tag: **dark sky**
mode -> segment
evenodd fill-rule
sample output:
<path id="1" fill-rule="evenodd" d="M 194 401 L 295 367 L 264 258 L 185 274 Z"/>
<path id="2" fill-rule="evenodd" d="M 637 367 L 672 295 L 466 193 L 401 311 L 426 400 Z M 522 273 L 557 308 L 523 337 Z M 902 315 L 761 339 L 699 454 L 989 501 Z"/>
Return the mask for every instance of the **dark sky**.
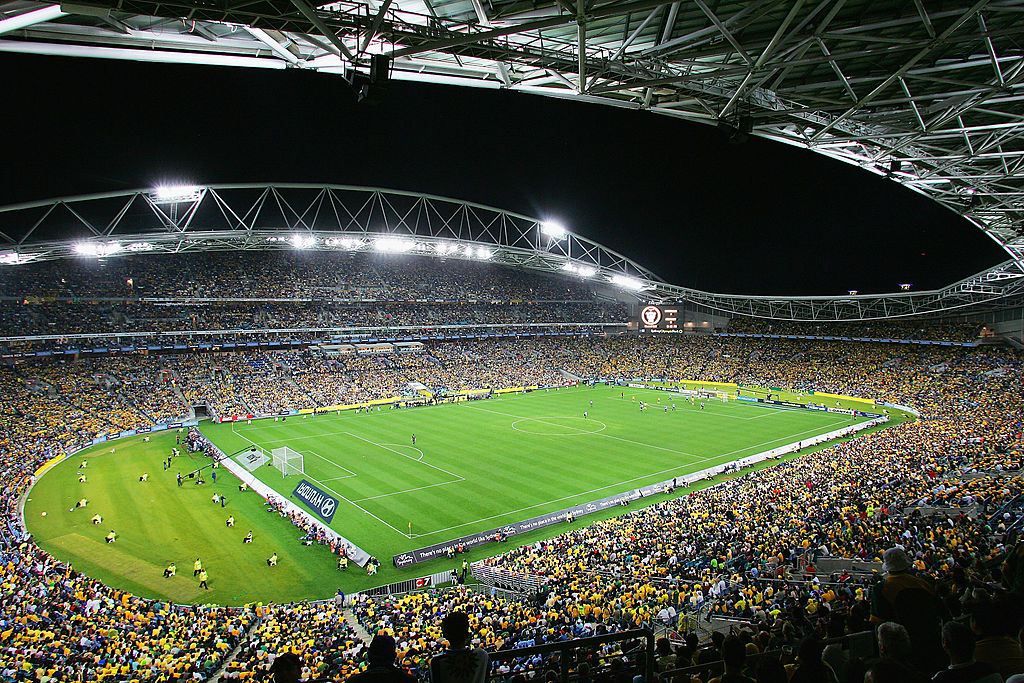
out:
<path id="1" fill-rule="evenodd" d="M 814 294 L 895 291 L 899 282 L 912 282 L 918 290 L 941 286 L 1007 258 L 988 238 L 939 205 L 879 177 L 804 150 L 756 139 L 734 146 L 715 128 L 651 114 L 510 92 L 395 82 L 381 106 L 357 105 L 339 77 L 308 72 L 147 64 L 102 60 L 0 55 L 8 113 L 0 204 L 64 195 L 152 186 L 160 182 L 319 182 L 376 186 L 432 193 L 560 220 L 570 229 L 633 258 L 670 282 L 712 291 L 767 294 Z"/>

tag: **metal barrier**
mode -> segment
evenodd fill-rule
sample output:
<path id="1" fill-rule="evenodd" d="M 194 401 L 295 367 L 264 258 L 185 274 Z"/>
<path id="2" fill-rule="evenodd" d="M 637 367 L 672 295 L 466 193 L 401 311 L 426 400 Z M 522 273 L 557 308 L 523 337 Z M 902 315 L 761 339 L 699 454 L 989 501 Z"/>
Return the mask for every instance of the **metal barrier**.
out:
<path id="1" fill-rule="evenodd" d="M 570 676 L 578 671 L 578 664 L 588 660 L 586 656 L 580 656 L 579 650 L 596 652 L 609 643 L 622 643 L 620 657 L 627 671 L 643 676 L 643 681 L 651 681 L 654 670 L 654 652 L 655 638 L 653 632 L 647 629 L 636 629 L 597 636 L 576 639 L 489 653 L 489 668 L 488 681 L 501 681 L 521 672 L 510 666 L 511 671 L 501 671 L 495 664 L 501 662 L 517 663 L 540 654 L 542 661 L 539 668 L 552 672 L 557 663 L 559 683 L 569 683 Z M 630 647 L 631 642 L 640 640 L 644 643 Z M 592 670 L 591 676 L 598 673 Z"/>

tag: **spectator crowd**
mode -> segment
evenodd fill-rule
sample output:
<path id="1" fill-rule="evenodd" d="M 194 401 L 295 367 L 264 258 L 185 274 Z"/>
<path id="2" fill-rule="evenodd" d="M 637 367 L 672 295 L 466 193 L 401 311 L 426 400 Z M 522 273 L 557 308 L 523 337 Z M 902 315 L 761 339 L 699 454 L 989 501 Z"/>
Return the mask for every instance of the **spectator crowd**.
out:
<path id="1" fill-rule="evenodd" d="M 0 374 L 0 680 L 203 680 L 221 668 L 228 679 L 260 678 L 277 655 L 295 654 L 306 678 L 343 679 L 364 667 L 353 618 L 370 633 L 393 635 L 401 663 L 420 676 L 443 647 L 440 619 L 454 611 L 468 614 L 475 645 L 491 650 L 531 646 L 650 625 L 688 632 L 694 614 L 732 620 L 735 634 L 700 645 L 685 639 L 659 646 L 659 669 L 672 671 L 725 658 L 726 666 L 754 671 L 787 646 L 798 656 L 789 663 L 794 679 L 862 681 L 867 666 L 876 680 L 919 680 L 955 661 L 987 663 L 1002 680 L 1024 671 L 1020 642 L 1024 564 L 1019 540 L 1024 499 L 1021 397 L 1024 355 L 998 345 L 970 348 L 795 340 L 660 335 L 440 341 L 407 351 L 329 355 L 318 349 L 126 356 L 10 364 Z M 851 394 L 915 407 L 922 417 L 758 471 L 742 471 L 722 483 L 536 543 L 510 548 L 486 563 L 515 575 L 540 579 L 541 593 L 519 598 L 462 587 L 388 597 L 357 596 L 351 610 L 338 602 L 237 608 L 184 607 L 143 599 L 101 584 L 55 561 L 22 535 L 17 502 L 36 468 L 48 458 L 98 435 L 178 419 L 202 402 L 218 414 L 273 412 L 413 394 L 415 384 L 437 391 L 559 383 L 566 372 L 581 378 L 703 380 Z M 821 641 L 870 628 L 875 621 L 890 625 L 877 631 L 881 657 L 876 664 L 826 650 Z M 530 656 L 501 665 L 508 679 L 546 677 L 549 660 Z M 62 277 L 68 293 L 80 292 L 89 275 L 68 264 L 42 264 L 46 277 Z M 572 669 L 582 683 L 625 653 L 615 645 Z M 256 271 L 224 269 L 220 286 L 250 286 Z M 892 596 L 912 585 L 927 597 L 911 612 Z M 401 290 L 418 287 L 417 279 L 382 270 L 380 282 Z M 334 281 L 331 286 L 364 295 L 363 285 Z M 48 281 L 41 275 L 23 285 L 26 295 Z M 134 275 L 148 288 L 155 273 Z M 282 293 L 313 285 L 288 283 Z M 664 676 L 686 682 L 689 672 Z M 830 559 L 849 563 L 832 571 Z"/>

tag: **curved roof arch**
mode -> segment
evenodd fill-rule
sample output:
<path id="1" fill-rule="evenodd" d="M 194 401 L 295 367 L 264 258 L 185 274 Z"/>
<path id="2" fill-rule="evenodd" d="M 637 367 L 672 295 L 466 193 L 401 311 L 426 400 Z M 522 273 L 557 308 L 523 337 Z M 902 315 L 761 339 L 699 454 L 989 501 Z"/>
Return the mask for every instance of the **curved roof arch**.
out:
<path id="1" fill-rule="evenodd" d="M 359 186 L 286 183 L 164 187 L 58 198 L 0 207 L 0 266 L 14 267 L 36 261 L 76 258 L 102 258 L 153 253 L 183 253 L 235 250 L 319 250 L 345 253 L 384 252 L 491 262 L 517 268 L 579 278 L 595 286 L 615 287 L 643 302 L 686 302 L 729 314 L 792 320 L 864 320 L 926 315 L 940 315 L 973 307 L 994 305 L 1024 291 L 1024 270 L 1013 260 L 938 290 L 878 295 L 779 297 L 717 294 L 667 283 L 640 264 L 604 246 L 544 220 L 475 203 L 426 194 Z"/>
<path id="2" fill-rule="evenodd" d="M 738 140 L 749 134 L 802 147 L 885 177 L 926 196 L 967 219 L 1006 251 L 1009 261 L 949 287 L 972 303 L 1015 292 L 1024 262 L 1024 47 L 1019 26 L 1024 0 L 716 0 L 352 0 L 313 3 L 309 0 L 70 0 L 61 4 L 0 0 L 0 51 L 259 68 L 312 70 L 340 75 L 365 97 L 379 97 L 389 78 L 505 89 L 641 110 L 727 128 Z M 809 298 L 697 296 L 681 289 L 664 297 L 688 297 L 722 310 L 751 315 L 834 315 L 814 304 L 812 312 L 767 301 L 803 301 Z M 894 306 L 894 316 L 926 312 L 918 307 Z M 836 297 L 809 297 L 830 307 L 840 306 Z M 954 308 L 933 302 L 927 313 Z"/>

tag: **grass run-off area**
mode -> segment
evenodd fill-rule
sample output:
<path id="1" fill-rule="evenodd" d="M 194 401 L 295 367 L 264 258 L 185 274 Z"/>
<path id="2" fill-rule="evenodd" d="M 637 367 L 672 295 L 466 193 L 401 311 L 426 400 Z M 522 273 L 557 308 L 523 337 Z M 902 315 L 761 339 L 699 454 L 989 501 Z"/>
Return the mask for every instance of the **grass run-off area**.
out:
<path id="1" fill-rule="evenodd" d="M 154 433 L 148 443 L 137 437 L 101 445 L 65 460 L 43 476 L 32 491 L 25 512 L 29 529 L 44 549 L 106 583 L 146 596 L 182 602 L 233 604 L 329 597 L 341 586 L 347 592 L 453 568 L 452 560 L 441 559 L 400 570 L 390 564 L 393 554 L 499 526 L 735 460 L 864 420 L 841 414 L 775 408 L 745 402 L 708 400 L 704 408 L 664 391 L 601 386 L 544 391 L 485 400 L 426 407 L 259 420 L 248 423 L 203 424 L 202 431 L 228 455 L 255 444 L 267 450 L 285 445 L 303 454 L 305 478 L 341 500 L 331 527 L 382 561 L 381 571 L 371 578 L 354 565 L 342 573 L 326 547 L 299 545 L 300 530 L 265 508 L 258 494 L 238 491 L 238 480 L 222 468 L 215 483 L 177 485 L 176 476 L 209 461 L 184 453 L 165 471 L 161 465 L 175 443 L 175 431 Z M 268 464 L 255 472 L 265 483 L 303 507 L 291 494 L 302 476 L 283 476 Z M 562 534 L 569 526 L 561 524 L 515 538 L 515 544 Z M 210 591 L 199 589 L 191 564 L 198 555 L 208 569 Z M 574 528 L 637 507 L 636 503 L 574 521 Z M 457 558 L 473 560 L 501 552 L 502 546 L 488 544 Z M 161 574 L 169 561 L 177 562 L 178 576 L 166 580 Z M 275 551 L 281 556 L 277 567 L 268 567 L 266 560 Z M 210 500 L 215 493 L 226 496 L 226 508 Z M 108 545 L 103 538 L 113 528 L 118 541 Z M 252 544 L 241 543 L 249 529 L 255 534 Z M 85 508 L 70 510 L 83 497 L 89 501 Z M 638 401 L 648 401 L 651 407 L 641 414 Z M 104 517 L 100 525 L 90 523 L 96 512 Z M 235 528 L 225 526 L 228 515 L 235 516 Z M 644 501 L 648 504 L 665 498 L 660 494 Z"/>

